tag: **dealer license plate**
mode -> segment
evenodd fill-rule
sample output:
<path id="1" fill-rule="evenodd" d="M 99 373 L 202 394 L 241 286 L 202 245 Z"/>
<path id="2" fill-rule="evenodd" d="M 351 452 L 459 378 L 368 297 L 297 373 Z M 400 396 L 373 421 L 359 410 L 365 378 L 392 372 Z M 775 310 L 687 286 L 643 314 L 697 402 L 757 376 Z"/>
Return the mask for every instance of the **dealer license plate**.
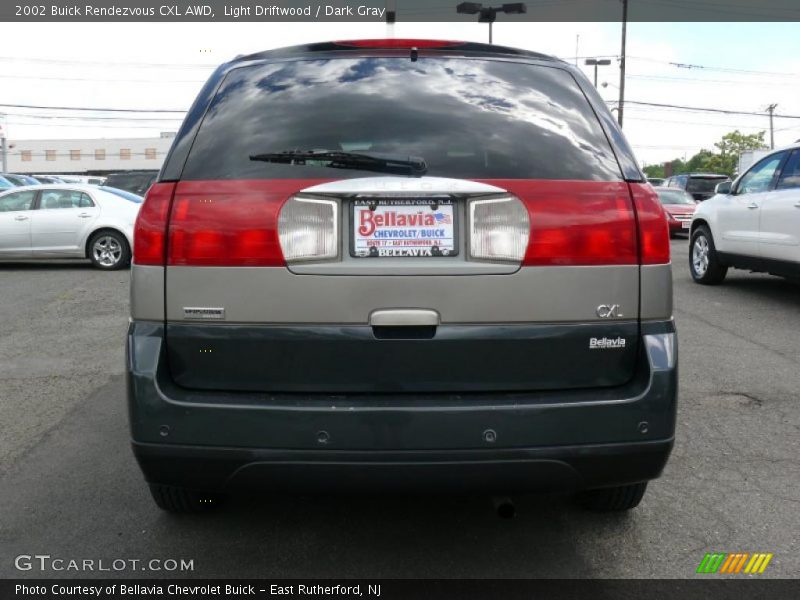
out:
<path id="1" fill-rule="evenodd" d="M 394 198 L 390 199 L 358 199 L 353 202 L 352 223 L 351 254 L 356 257 L 441 257 L 454 256 L 458 254 L 455 204 L 449 199 Z"/>

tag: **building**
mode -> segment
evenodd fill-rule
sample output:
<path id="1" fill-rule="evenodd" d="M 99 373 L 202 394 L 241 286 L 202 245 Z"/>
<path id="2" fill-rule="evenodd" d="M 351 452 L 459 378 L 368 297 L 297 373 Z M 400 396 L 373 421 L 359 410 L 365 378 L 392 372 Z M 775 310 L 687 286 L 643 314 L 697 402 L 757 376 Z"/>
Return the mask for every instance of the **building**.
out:
<path id="1" fill-rule="evenodd" d="M 33 140 L 7 140 L 6 172 L 26 174 L 103 174 L 127 170 L 159 170 L 175 136 L 173 132 L 163 132 L 159 138 L 124 138 Z"/>

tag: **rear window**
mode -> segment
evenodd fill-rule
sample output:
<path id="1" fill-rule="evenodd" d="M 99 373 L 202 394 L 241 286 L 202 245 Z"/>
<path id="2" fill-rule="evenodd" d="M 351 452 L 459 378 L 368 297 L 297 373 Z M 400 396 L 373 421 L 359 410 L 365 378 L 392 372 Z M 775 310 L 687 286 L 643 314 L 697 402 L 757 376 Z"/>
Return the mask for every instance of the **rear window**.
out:
<path id="1" fill-rule="evenodd" d="M 662 204 L 669 204 L 676 205 L 680 204 L 695 205 L 696 203 L 693 197 L 688 193 L 682 190 L 672 189 L 657 189 L 657 193 Z"/>
<path id="2" fill-rule="evenodd" d="M 716 186 L 720 183 L 728 180 L 728 178 L 724 176 L 718 177 L 691 177 L 688 182 L 686 190 L 690 192 L 707 193 L 714 192 Z"/>
<path id="3" fill-rule="evenodd" d="M 154 181 L 157 175 L 156 171 L 147 171 L 145 172 L 136 172 L 113 174 L 108 176 L 103 185 L 131 192 L 138 195 L 143 195 Z"/>
<path id="4" fill-rule="evenodd" d="M 325 163 L 294 165 L 249 160 L 251 155 L 292 150 L 344 151 L 424 157 L 430 176 L 462 178 L 519 178 L 621 181 L 620 168 L 592 109 L 571 74 L 558 68 L 488 60 L 425 57 L 414 63 L 407 58 L 364 58 L 295 61 L 237 68 L 227 75 L 203 119 L 185 166 L 182 179 L 293 178 L 363 177 L 366 171 L 325 168 Z"/>

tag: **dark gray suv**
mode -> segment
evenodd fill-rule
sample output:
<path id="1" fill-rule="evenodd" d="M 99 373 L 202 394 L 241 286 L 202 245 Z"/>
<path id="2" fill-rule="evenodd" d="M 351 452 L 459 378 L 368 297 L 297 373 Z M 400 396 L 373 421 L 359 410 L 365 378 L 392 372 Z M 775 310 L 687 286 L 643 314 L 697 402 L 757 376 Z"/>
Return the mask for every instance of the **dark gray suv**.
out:
<path id="1" fill-rule="evenodd" d="M 487 491 L 573 490 L 592 508 L 620 510 L 637 506 L 649 480 L 658 477 L 671 451 L 675 426 L 677 345 L 673 322 L 669 235 L 663 208 L 616 124 L 591 84 L 571 65 L 544 55 L 497 46 L 424 40 L 367 40 L 316 44 L 241 57 L 220 67 L 205 85 L 183 123 L 156 183 L 150 188 L 136 224 L 127 355 L 128 391 L 133 449 L 159 507 L 172 511 L 203 509 L 226 492 L 244 488 L 307 491 L 360 490 Z"/>

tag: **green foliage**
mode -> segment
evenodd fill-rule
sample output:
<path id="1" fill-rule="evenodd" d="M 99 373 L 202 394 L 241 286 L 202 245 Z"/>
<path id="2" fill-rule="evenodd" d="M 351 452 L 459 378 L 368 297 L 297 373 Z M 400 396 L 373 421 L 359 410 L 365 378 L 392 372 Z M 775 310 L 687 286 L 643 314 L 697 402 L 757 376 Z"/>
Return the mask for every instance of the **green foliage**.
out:
<path id="1" fill-rule="evenodd" d="M 665 169 L 663 164 L 657 164 L 655 165 L 648 165 L 642 168 L 645 174 L 648 178 L 665 178 Z"/>
<path id="2" fill-rule="evenodd" d="M 671 161 L 673 174 L 678 174 L 692 172 L 708 172 L 725 174 L 732 177 L 736 170 L 740 154 L 747 150 L 761 149 L 765 147 L 765 131 L 761 131 L 755 134 L 744 134 L 737 130 L 723 136 L 721 140 L 714 144 L 717 152 L 703 149 L 686 161 L 675 159 Z M 646 173 L 650 176 L 649 172 L 645 169 Z"/>

